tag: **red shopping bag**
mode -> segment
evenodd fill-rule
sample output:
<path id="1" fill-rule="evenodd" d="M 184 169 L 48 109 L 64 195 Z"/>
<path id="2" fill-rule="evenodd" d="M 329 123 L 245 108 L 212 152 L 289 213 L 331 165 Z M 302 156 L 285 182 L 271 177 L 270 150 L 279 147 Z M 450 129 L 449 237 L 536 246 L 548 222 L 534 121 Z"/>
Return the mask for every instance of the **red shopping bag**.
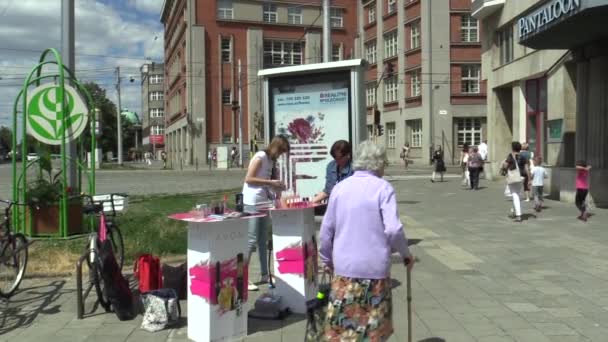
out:
<path id="1" fill-rule="evenodd" d="M 134 275 L 139 281 L 139 289 L 141 293 L 162 288 L 162 274 L 160 261 L 158 257 L 148 254 L 143 254 L 138 257 L 134 266 Z"/>

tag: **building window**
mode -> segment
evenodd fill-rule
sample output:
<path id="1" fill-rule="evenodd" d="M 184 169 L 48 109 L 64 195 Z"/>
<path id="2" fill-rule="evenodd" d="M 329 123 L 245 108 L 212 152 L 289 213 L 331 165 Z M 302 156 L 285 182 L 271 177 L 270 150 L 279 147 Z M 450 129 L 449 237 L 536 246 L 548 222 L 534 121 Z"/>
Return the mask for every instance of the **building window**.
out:
<path id="1" fill-rule="evenodd" d="M 150 92 L 149 97 L 150 100 L 153 101 L 162 101 L 164 97 L 162 91 L 157 91 L 153 92 Z"/>
<path id="2" fill-rule="evenodd" d="M 388 0 L 387 14 L 391 14 L 397 12 L 397 0 Z"/>
<path id="3" fill-rule="evenodd" d="M 332 49 L 332 61 L 338 61 L 342 60 L 342 48 L 341 44 L 333 44 Z"/>
<path id="4" fill-rule="evenodd" d="M 343 27 L 343 13 L 341 8 L 331 8 L 330 11 L 330 21 L 331 27 L 336 27 L 340 28 Z"/>
<path id="5" fill-rule="evenodd" d="M 514 56 L 513 49 L 514 51 L 513 28 L 509 26 L 502 30 L 497 33 L 498 42 L 497 42 L 499 50 L 499 56 L 500 60 L 499 61 L 500 65 L 508 63 L 512 61 Z"/>
<path id="6" fill-rule="evenodd" d="M 162 84 L 164 79 L 163 75 L 158 75 L 159 74 L 155 75 L 151 75 L 149 79 L 149 84 Z"/>
<path id="7" fill-rule="evenodd" d="M 218 0 L 217 5 L 217 17 L 220 19 L 233 19 L 233 1 L 231 0 Z"/>
<path id="8" fill-rule="evenodd" d="M 153 108 L 149 110 L 150 116 L 152 118 L 156 118 L 165 116 L 164 115 L 164 109 L 162 108 Z"/>
<path id="9" fill-rule="evenodd" d="M 410 93 L 411 97 L 417 97 L 421 95 L 421 77 L 420 70 L 416 71 L 414 71 L 410 73 Z"/>
<path id="10" fill-rule="evenodd" d="M 302 23 L 302 8 L 298 6 L 291 6 L 293 7 L 288 7 L 288 23 L 290 24 L 294 24 L 301 25 Z"/>
<path id="11" fill-rule="evenodd" d="M 367 107 L 371 107 L 375 105 L 376 103 L 376 88 L 375 83 L 372 83 L 367 85 L 366 90 L 366 103 Z"/>
<path id="12" fill-rule="evenodd" d="M 415 22 L 417 23 L 412 23 L 410 26 L 410 49 L 415 49 L 420 48 L 420 22 Z"/>
<path id="13" fill-rule="evenodd" d="M 298 65 L 302 64 L 302 54 L 303 44 L 299 42 L 265 40 L 264 43 L 264 66 L 268 67 L 286 65 Z"/>
<path id="14" fill-rule="evenodd" d="M 460 146 L 464 145 L 465 143 L 471 146 L 475 146 L 481 143 L 482 131 L 482 123 L 480 118 L 460 118 L 456 120 L 457 128 L 457 133 L 458 139 L 457 144 Z"/>
<path id="15" fill-rule="evenodd" d="M 376 20 L 376 7 L 375 9 L 376 4 L 374 3 L 373 3 L 368 6 L 368 24 L 374 23 Z"/>
<path id="16" fill-rule="evenodd" d="M 389 58 L 397 55 L 397 31 L 392 31 L 392 32 L 385 34 L 384 37 L 385 58 Z"/>
<path id="17" fill-rule="evenodd" d="M 222 38 L 221 41 L 221 54 L 222 62 L 225 63 L 229 63 L 231 62 L 232 54 L 232 42 L 230 38 Z"/>
<path id="18" fill-rule="evenodd" d="M 392 149 L 396 148 L 396 126 L 395 122 L 388 122 L 386 123 L 387 143 L 387 148 Z"/>
<path id="19" fill-rule="evenodd" d="M 384 102 L 387 103 L 393 102 L 397 101 L 398 97 L 398 79 L 396 75 L 384 79 L 386 80 L 385 81 L 385 95 Z"/>
<path id="20" fill-rule="evenodd" d="M 227 105 L 231 105 L 232 101 L 232 93 L 230 89 L 224 89 L 222 92 L 222 104 Z"/>
<path id="21" fill-rule="evenodd" d="M 461 16 L 461 42 L 479 42 L 479 34 L 478 23 L 477 19 L 474 18 L 469 14 Z"/>
<path id="22" fill-rule="evenodd" d="M 371 64 L 375 64 L 377 59 L 376 48 L 376 41 L 374 40 L 365 44 L 365 53 L 367 61 Z"/>
<path id="23" fill-rule="evenodd" d="M 461 67 L 461 92 L 464 94 L 480 94 L 480 65 L 465 65 Z"/>
<path id="24" fill-rule="evenodd" d="M 415 120 L 407 120 L 406 123 L 406 128 L 408 129 L 411 146 L 412 147 L 422 147 L 422 119 L 417 119 Z"/>
<path id="25" fill-rule="evenodd" d="M 278 22 L 278 18 L 277 7 L 275 4 L 267 3 L 266 2 L 263 6 L 263 21 L 269 23 L 274 23 Z"/>
<path id="26" fill-rule="evenodd" d="M 164 135 L 164 128 L 163 126 L 155 125 L 156 126 L 151 126 L 151 135 Z"/>

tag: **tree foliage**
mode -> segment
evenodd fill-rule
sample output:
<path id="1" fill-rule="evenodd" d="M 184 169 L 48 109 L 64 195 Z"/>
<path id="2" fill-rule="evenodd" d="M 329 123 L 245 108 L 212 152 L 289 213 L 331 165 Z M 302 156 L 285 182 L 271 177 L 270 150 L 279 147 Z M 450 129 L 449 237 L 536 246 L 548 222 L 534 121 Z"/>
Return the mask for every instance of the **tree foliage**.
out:
<path id="1" fill-rule="evenodd" d="M 0 128 L 0 151 L 3 151 L 3 153 L 7 153 L 12 150 L 12 132 L 8 127 L 2 126 Z"/>

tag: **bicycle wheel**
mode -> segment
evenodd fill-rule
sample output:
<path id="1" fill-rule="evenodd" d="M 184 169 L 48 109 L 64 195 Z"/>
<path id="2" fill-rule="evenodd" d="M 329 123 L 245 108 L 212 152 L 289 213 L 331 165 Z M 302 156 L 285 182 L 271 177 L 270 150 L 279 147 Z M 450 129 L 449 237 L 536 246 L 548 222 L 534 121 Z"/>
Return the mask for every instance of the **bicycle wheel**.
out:
<path id="1" fill-rule="evenodd" d="M 24 276 L 27 264 L 28 254 L 27 240 L 23 234 L 15 234 L 9 236 L 0 246 L 0 296 L 5 297 L 10 297 L 17 289 Z"/>
<path id="2" fill-rule="evenodd" d="M 108 237 L 112 243 L 112 248 L 117 262 L 120 270 L 122 271 L 124 260 L 124 247 L 123 238 L 121 233 L 117 225 L 113 224 L 109 224 L 107 227 L 107 233 Z"/>
<path id="3" fill-rule="evenodd" d="M 100 305 L 106 312 L 111 312 L 111 304 L 107 296 L 105 289 L 104 282 L 102 274 L 101 260 L 95 254 L 94 260 L 96 261 L 92 262 L 89 260 L 92 258 L 87 258 L 87 263 L 89 267 L 89 277 L 91 284 L 95 289 L 96 294 Z"/>

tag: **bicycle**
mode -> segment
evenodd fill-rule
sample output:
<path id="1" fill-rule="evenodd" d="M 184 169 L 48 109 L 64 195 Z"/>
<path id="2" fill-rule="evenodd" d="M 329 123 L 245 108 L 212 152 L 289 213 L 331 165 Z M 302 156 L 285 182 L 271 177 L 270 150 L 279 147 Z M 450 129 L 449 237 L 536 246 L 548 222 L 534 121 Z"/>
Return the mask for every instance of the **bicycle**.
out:
<path id="1" fill-rule="evenodd" d="M 124 207 L 126 203 L 127 194 L 117 193 L 95 196 L 87 195 L 80 196 L 89 200 L 83 207 L 83 214 L 88 215 L 94 215 L 99 217 L 99 223 L 96 228 L 96 231 L 90 234 L 82 257 L 77 267 L 78 277 L 78 292 L 81 293 L 81 272 L 80 267 L 82 263 L 82 259 L 86 259 L 86 263 L 89 268 L 89 277 L 90 281 L 95 288 L 99 303 L 106 311 L 110 311 L 110 304 L 103 286 L 103 269 L 99 251 L 100 237 L 105 233 L 106 237 L 111 243 L 113 252 L 119 267 L 122 271 L 124 260 L 124 243 L 122 235 L 115 221 L 117 211 L 121 211 Z M 105 232 L 102 231 L 103 227 L 102 222 L 105 222 Z M 78 306 L 81 309 L 81 297 Z"/>
<path id="2" fill-rule="evenodd" d="M 8 204 L 4 209 L 4 220 L 0 225 L 0 297 L 8 298 L 13 295 L 16 290 L 23 279 L 27 265 L 28 255 L 28 247 L 30 243 L 22 233 L 13 233 L 11 230 L 12 221 L 11 220 L 11 209 L 13 205 L 26 205 L 6 200 L 0 200 L 1 203 Z"/>

